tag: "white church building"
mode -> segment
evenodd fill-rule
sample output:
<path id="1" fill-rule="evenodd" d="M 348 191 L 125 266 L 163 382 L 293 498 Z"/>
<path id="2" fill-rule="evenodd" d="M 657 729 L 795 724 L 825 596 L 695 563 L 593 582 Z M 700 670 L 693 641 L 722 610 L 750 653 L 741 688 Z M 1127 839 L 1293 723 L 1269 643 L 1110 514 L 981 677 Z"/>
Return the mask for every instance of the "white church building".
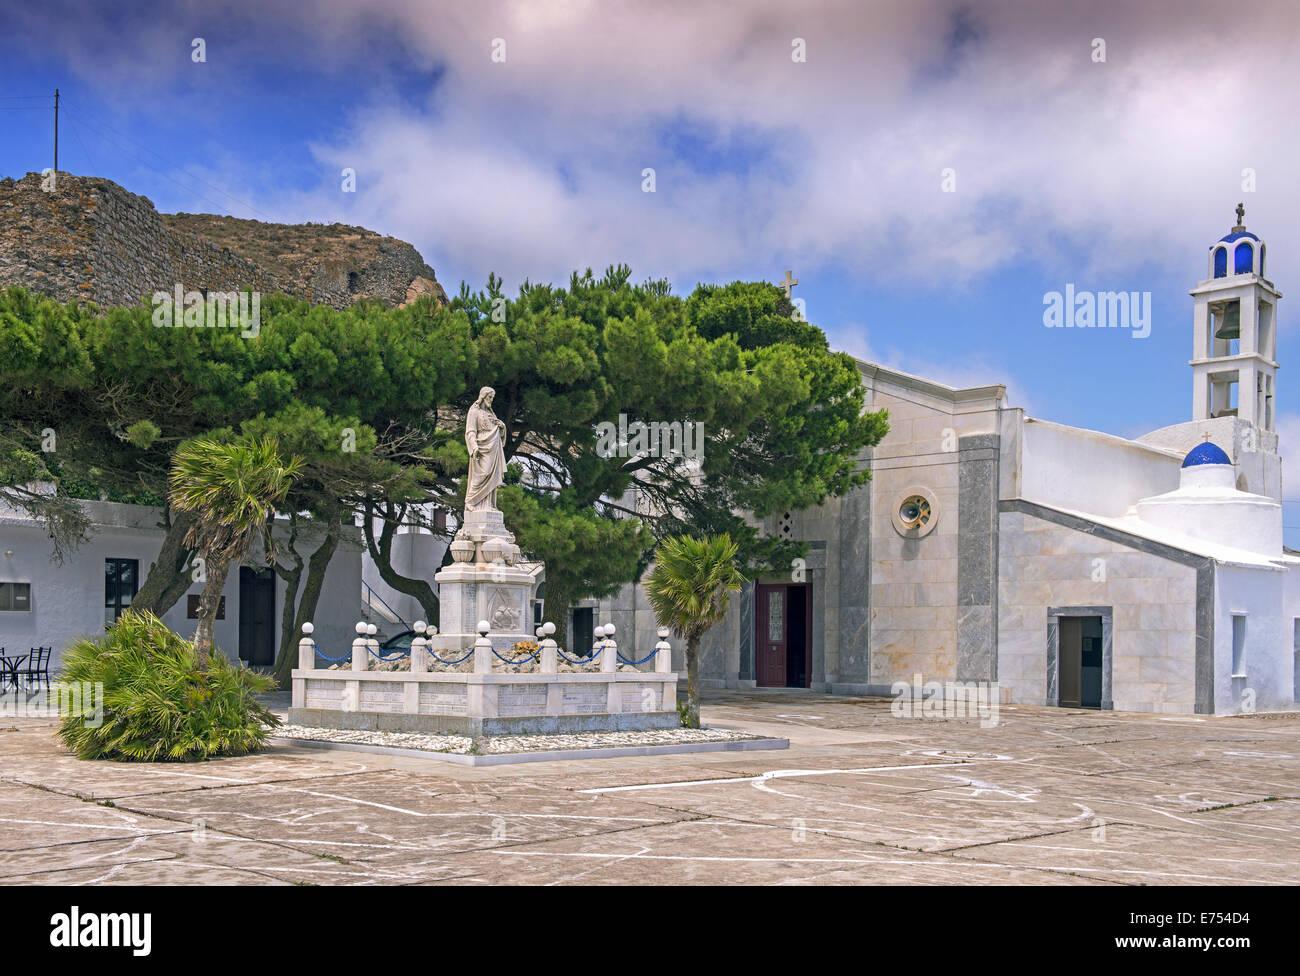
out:
<path id="1" fill-rule="evenodd" d="M 807 543 L 807 557 L 789 570 L 748 582 L 703 642 L 702 677 L 712 687 L 806 688 L 848 695 L 892 695 L 895 683 L 973 681 L 996 684 L 1004 702 L 1187 714 L 1227 714 L 1295 708 L 1300 657 L 1300 557 L 1282 546 L 1281 473 L 1275 406 L 1277 304 L 1282 296 L 1266 275 L 1264 242 L 1244 228 L 1240 207 L 1237 226 L 1210 247 L 1205 279 L 1192 288 L 1191 419 L 1132 439 L 1040 420 L 1009 404 L 1001 384 L 958 389 L 859 360 L 869 410 L 889 410 L 889 434 L 860 458 L 873 475 L 869 484 L 815 509 L 786 512 L 765 521 L 765 531 Z M 0 512 L 0 646 L 12 653 L 53 644 L 56 658 L 69 639 L 98 631 L 128 606 L 163 538 L 157 509 L 91 503 L 92 539 L 66 566 L 53 566 L 42 527 L 16 512 Z M 421 613 L 414 600 L 385 586 L 356 538 L 348 540 L 330 564 L 315 623 L 322 647 L 346 648 L 357 616 L 366 615 L 391 634 Z M 270 571 L 244 567 L 231 574 L 216 640 L 229 655 L 262 666 L 273 661 L 284 586 Z M 616 623 L 620 652 L 639 660 L 657 643 L 657 624 L 642 585 L 628 585 L 616 597 L 570 607 L 570 646 L 588 648 L 595 624 Z M 399 534 L 393 558 L 405 575 L 435 572 L 446 541 L 427 532 Z M 194 627 L 198 585 L 164 619 L 182 634 Z"/>
<path id="2" fill-rule="evenodd" d="M 1187 714 L 1226 714 L 1295 708 L 1300 639 L 1300 555 L 1283 548 L 1279 443 L 1275 428 L 1277 304 L 1282 295 L 1266 276 L 1264 242 L 1244 228 L 1240 208 L 1237 227 L 1210 247 L 1206 276 L 1192 291 L 1191 419 L 1133 439 L 1043 421 L 1007 404 L 1003 385 L 957 389 L 859 360 L 869 410 L 889 410 L 890 433 L 861 458 L 873 480 L 843 498 L 767 520 L 765 531 L 807 542 L 806 563 L 747 584 L 725 618 L 705 636 L 701 675 L 713 687 L 800 687 L 852 695 L 891 695 L 895 682 L 972 681 L 996 683 L 1004 700 L 1031 704 Z M 618 625 L 621 646 L 639 654 L 653 645 L 655 621 L 642 586 L 577 611 Z"/>

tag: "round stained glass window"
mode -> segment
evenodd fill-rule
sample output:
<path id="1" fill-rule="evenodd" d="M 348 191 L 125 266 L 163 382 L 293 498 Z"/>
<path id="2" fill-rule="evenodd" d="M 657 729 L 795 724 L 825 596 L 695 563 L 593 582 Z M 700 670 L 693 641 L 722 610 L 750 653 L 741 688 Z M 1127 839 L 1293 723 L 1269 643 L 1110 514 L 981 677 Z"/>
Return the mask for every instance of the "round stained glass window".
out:
<path id="1" fill-rule="evenodd" d="M 933 490 L 924 485 L 912 485 L 895 497 L 895 502 L 891 512 L 891 521 L 897 532 L 906 538 L 916 539 L 926 536 L 934 529 L 939 517 L 939 502 Z"/>
<path id="2" fill-rule="evenodd" d="M 904 500 L 899 509 L 900 519 L 907 528 L 919 528 L 924 526 L 928 523 L 931 516 L 931 506 L 928 500 L 919 495 L 911 495 Z"/>

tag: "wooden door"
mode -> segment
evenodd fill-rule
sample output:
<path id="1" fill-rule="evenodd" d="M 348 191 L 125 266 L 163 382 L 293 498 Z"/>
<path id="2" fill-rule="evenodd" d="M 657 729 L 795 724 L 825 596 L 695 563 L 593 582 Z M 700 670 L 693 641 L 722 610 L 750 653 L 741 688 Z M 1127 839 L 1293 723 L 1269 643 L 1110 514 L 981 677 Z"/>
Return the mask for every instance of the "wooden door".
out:
<path id="1" fill-rule="evenodd" d="M 756 684 L 761 687 L 785 687 L 787 682 L 787 656 L 789 607 L 787 586 L 781 585 L 767 585 L 761 584 L 756 587 Z"/>

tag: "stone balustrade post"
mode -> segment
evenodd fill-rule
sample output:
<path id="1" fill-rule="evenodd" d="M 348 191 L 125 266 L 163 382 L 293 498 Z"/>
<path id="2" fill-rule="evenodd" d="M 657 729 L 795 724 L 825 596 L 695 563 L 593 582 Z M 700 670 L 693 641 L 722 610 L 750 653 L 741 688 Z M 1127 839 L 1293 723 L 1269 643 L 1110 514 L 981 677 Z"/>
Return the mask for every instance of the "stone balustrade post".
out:
<path id="1" fill-rule="evenodd" d="M 539 662 L 539 673 L 555 674 L 558 670 L 558 645 L 551 636 L 555 631 L 555 625 L 551 622 L 546 622 L 538 629 L 537 634 L 540 639 Z"/>
<path id="2" fill-rule="evenodd" d="M 659 642 L 655 645 L 656 655 L 654 661 L 654 671 L 661 674 L 672 672 L 672 648 L 668 641 L 669 629 L 664 626 L 658 629 Z"/>
<path id="3" fill-rule="evenodd" d="M 307 621 L 302 628 L 302 637 L 299 642 L 298 649 L 298 668 L 306 670 L 316 669 L 316 649 L 314 641 L 311 636 L 314 630 L 314 625 Z"/>
<path id="4" fill-rule="evenodd" d="M 493 650 L 491 641 L 488 637 L 489 626 L 488 621 L 479 621 L 477 629 L 481 636 L 475 641 L 473 662 L 474 668 L 474 673 L 479 674 L 491 673 L 493 669 L 492 659 L 493 655 Z"/>
<path id="5" fill-rule="evenodd" d="M 612 624 L 606 624 L 605 629 L 606 638 L 602 643 L 600 661 L 600 670 L 605 673 L 616 673 L 618 663 L 617 654 L 617 644 L 613 637 L 616 627 Z"/>
<path id="6" fill-rule="evenodd" d="M 354 640 L 352 646 L 352 672 L 368 671 L 370 651 L 367 639 L 367 625 L 363 620 L 357 623 L 355 630 L 358 636 Z"/>
<path id="7" fill-rule="evenodd" d="M 411 674 L 425 673 L 427 669 L 427 660 L 425 651 L 426 639 L 426 625 L 424 621 L 416 621 L 411 628 L 417 633 L 410 644 L 410 670 Z"/>

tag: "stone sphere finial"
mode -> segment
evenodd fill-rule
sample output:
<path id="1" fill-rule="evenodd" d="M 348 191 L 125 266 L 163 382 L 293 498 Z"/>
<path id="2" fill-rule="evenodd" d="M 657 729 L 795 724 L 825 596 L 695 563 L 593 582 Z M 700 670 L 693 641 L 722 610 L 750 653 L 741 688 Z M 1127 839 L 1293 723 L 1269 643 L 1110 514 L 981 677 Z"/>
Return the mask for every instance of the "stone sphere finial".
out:
<path id="1" fill-rule="evenodd" d="M 486 636 L 490 629 L 490 623 L 486 620 L 481 620 L 477 622 L 476 630 L 481 635 Z"/>
<path id="2" fill-rule="evenodd" d="M 594 629 L 594 636 L 598 639 L 603 639 L 606 633 L 604 625 L 598 626 Z"/>
<path id="3" fill-rule="evenodd" d="M 413 623 L 412 628 L 415 632 L 421 634 L 425 632 L 426 628 L 426 623 L 422 620 L 418 620 Z"/>
<path id="4" fill-rule="evenodd" d="M 304 635 L 311 635 L 314 631 L 314 625 L 310 622 L 305 622 L 302 627 L 302 631 Z"/>
<path id="5" fill-rule="evenodd" d="M 363 635 L 366 633 L 367 625 L 365 621 L 358 621 L 355 627 L 355 630 L 358 635 Z"/>
<path id="6" fill-rule="evenodd" d="M 366 630 L 367 636 L 373 637 L 377 632 L 377 626 L 373 624 L 368 624 Z"/>
<path id="7" fill-rule="evenodd" d="M 605 625 L 604 631 L 607 637 L 612 637 L 616 631 L 616 627 L 613 623 L 609 623 Z"/>
<path id="8" fill-rule="evenodd" d="M 546 636 L 552 636 L 556 631 L 556 625 L 552 622 L 547 621 L 543 625 L 543 630 Z"/>
<path id="9" fill-rule="evenodd" d="M 669 636 L 670 630 L 667 626 L 660 626 L 657 631 L 657 633 L 660 639 L 665 639 Z"/>

